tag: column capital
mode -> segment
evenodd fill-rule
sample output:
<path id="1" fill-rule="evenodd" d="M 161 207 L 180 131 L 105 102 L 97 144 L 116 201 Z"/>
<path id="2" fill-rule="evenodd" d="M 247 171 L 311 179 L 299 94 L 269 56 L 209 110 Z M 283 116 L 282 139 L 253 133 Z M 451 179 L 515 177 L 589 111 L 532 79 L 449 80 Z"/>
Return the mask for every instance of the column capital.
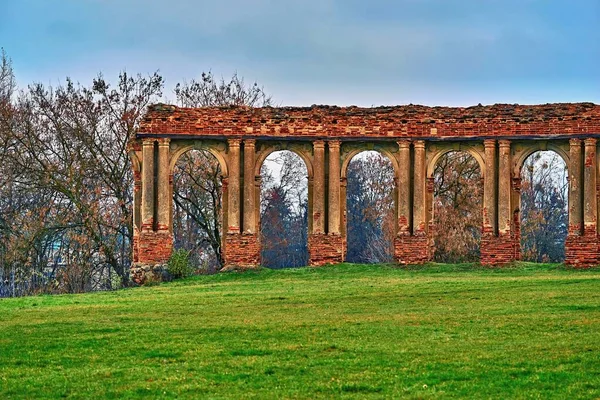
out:
<path id="1" fill-rule="evenodd" d="M 328 140 L 327 143 L 329 148 L 332 149 L 339 149 L 341 144 L 341 141 L 336 139 L 337 140 Z"/>
<path id="2" fill-rule="evenodd" d="M 483 142 L 485 148 L 494 147 L 496 143 L 496 140 L 494 139 L 485 139 Z"/>
<path id="3" fill-rule="evenodd" d="M 498 143 L 500 148 L 510 148 L 511 142 L 510 140 L 506 139 L 502 139 L 498 141 Z"/>
<path id="4" fill-rule="evenodd" d="M 587 138 L 583 140 L 586 147 L 589 146 L 596 146 L 597 142 L 597 139 L 595 138 Z"/>
<path id="5" fill-rule="evenodd" d="M 156 139 L 152 138 L 146 138 L 142 139 L 142 146 L 146 147 L 147 146 L 154 146 Z"/>
<path id="6" fill-rule="evenodd" d="M 241 139 L 237 138 L 229 138 L 231 139 L 227 139 L 228 146 L 231 147 L 240 147 L 241 141 Z"/>
<path id="7" fill-rule="evenodd" d="M 164 147 L 168 147 L 170 144 L 171 139 L 169 138 L 159 138 L 158 140 L 157 138 L 158 146 Z"/>
<path id="8" fill-rule="evenodd" d="M 247 146 L 255 146 L 256 142 L 256 139 L 250 138 L 252 139 L 245 139 L 243 140 L 245 148 Z"/>
<path id="9" fill-rule="evenodd" d="M 317 140 L 313 141 L 313 148 L 318 149 L 316 148 L 324 149 L 325 144 L 324 140 Z"/>
<path id="10" fill-rule="evenodd" d="M 410 146 L 411 141 L 408 139 L 400 139 L 402 140 L 398 140 L 397 143 L 400 149 L 408 149 Z"/>
<path id="11" fill-rule="evenodd" d="M 568 140 L 570 141 L 569 142 L 570 146 L 576 146 L 581 145 L 582 140 L 578 138 L 572 138 Z"/>
<path id="12" fill-rule="evenodd" d="M 425 147 L 425 141 L 423 140 L 415 140 L 413 143 L 415 148 L 419 148 L 424 149 Z"/>

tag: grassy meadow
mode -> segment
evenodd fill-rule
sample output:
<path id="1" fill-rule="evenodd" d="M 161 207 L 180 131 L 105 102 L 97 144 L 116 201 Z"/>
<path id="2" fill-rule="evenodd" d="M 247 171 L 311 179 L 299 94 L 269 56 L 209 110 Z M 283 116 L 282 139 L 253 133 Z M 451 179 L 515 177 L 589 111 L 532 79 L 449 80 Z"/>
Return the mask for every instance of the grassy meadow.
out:
<path id="1" fill-rule="evenodd" d="M 505 269 L 488 269 L 470 265 L 433 265 L 405 268 L 343 264 L 329 267 L 223 273 L 148 287 L 78 295 L 46 296 L 0 300 L 0 399 L 89 398 L 256 398 L 260 399 L 371 398 L 600 398 L 600 269 L 573 270 L 557 265 L 521 264 Z"/>

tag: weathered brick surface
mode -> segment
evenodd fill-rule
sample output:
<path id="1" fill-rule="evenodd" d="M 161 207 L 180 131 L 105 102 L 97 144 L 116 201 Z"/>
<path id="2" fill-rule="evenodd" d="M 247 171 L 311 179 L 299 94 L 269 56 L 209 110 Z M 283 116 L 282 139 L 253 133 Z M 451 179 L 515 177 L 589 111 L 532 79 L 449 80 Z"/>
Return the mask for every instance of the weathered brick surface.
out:
<path id="1" fill-rule="evenodd" d="M 309 264 L 312 266 L 319 266 L 328 264 L 341 263 L 344 259 L 345 246 L 344 239 L 341 235 L 312 234 L 308 236 L 309 258 Z"/>
<path id="2" fill-rule="evenodd" d="M 285 138 L 345 137 L 360 138 L 385 138 L 414 137 L 434 139 L 446 137 L 477 137 L 570 135 L 600 133 L 600 105 L 589 103 L 561 103 L 541 105 L 521 105 L 499 104 L 488 106 L 458 107 L 431 107 L 416 105 L 368 108 L 328 106 L 265 108 L 231 107 L 209 108 L 180 108 L 175 106 L 159 104 L 152 106 L 141 125 L 137 135 L 219 137 L 225 136 L 254 137 L 275 136 Z"/>
<path id="3" fill-rule="evenodd" d="M 173 244 L 173 239 L 171 233 L 168 231 L 146 231 L 142 230 L 139 234 L 138 238 L 137 249 L 137 259 L 134 261 L 141 263 L 158 263 L 156 264 L 166 263 L 172 254 Z"/>
<path id="4" fill-rule="evenodd" d="M 598 265 L 600 263 L 599 254 L 599 240 L 597 235 L 594 233 L 582 236 L 576 235 L 568 235 L 565 245 L 565 263 L 570 266 L 584 268 Z"/>
<path id="5" fill-rule="evenodd" d="M 404 235 L 397 236 L 394 241 L 394 252 L 395 258 L 398 263 L 403 265 L 412 264 L 422 264 L 431 260 L 429 237 L 423 234 L 414 236 Z"/>
<path id="6" fill-rule="evenodd" d="M 497 236 L 488 233 L 482 235 L 480 246 L 480 264 L 485 265 L 496 266 L 510 263 L 515 261 L 515 250 L 516 236 L 509 234 L 505 234 Z"/>
<path id="7" fill-rule="evenodd" d="M 255 267 L 260 265 L 260 241 L 257 234 L 237 233 L 227 233 L 225 237 L 225 245 L 223 251 L 224 260 L 226 268 L 242 268 Z"/>

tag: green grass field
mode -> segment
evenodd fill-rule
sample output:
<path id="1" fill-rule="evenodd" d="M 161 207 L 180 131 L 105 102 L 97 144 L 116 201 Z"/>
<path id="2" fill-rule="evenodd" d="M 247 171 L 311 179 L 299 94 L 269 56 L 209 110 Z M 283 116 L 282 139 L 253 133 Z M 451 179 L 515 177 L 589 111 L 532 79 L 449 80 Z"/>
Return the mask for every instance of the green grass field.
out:
<path id="1" fill-rule="evenodd" d="M 589 398 L 600 398 L 600 269 L 578 271 L 551 265 L 522 264 L 507 269 L 487 269 L 466 265 L 433 265 L 403 269 L 384 266 L 345 265 L 277 271 L 265 270 L 204 276 L 157 286 L 82 295 L 48 296 L 0 300 L 0 398 L 261 398 Z"/>

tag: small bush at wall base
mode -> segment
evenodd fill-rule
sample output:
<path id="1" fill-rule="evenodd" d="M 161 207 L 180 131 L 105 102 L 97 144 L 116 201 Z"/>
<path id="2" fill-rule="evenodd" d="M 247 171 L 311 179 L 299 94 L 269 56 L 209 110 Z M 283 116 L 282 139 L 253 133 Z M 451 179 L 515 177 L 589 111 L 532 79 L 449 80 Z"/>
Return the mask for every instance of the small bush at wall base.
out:
<path id="1" fill-rule="evenodd" d="M 174 279 L 184 278 L 193 275 L 194 269 L 190 262 L 189 258 L 190 252 L 183 249 L 179 249 L 173 252 L 168 262 L 167 269 L 170 276 Z"/>

